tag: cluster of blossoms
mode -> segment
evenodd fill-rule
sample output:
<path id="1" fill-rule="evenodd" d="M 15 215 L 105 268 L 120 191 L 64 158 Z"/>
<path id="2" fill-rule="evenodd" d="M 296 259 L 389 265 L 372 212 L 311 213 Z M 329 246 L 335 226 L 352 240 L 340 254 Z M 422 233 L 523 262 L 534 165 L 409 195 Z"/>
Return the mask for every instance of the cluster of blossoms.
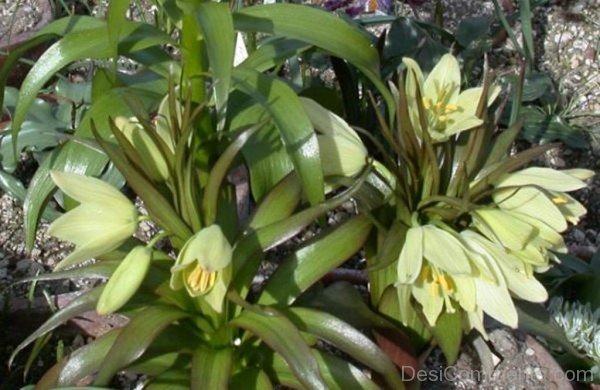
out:
<path id="1" fill-rule="evenodd" d="M 566 251 L 561 234 L 569 223 L 577 223 L 586 212 L 585 208 L 567 193 L 586 187 L 585 180 L 593 175 L 592 171 L 580 169 L 558 171 L 550 168 L 531 167 L 503 175 L 492 184 L 491 196 L 467 212 L 467 222 L 459 228 L 437 215 L 422 215 L 416 210 L 397 260 L 397 278 L 395 283 L 400 301 L 412 298 L 419 304 L 427 322 L 434 327 L 442 312 L 464 311 L 465 329 L 477 328 L 484 335 L 483 312 L 510 327 L 517 327 L 518 319 L 512 297 L 534 302 L 547 300 L 547 290 L 534 278 L 534 273 L 548 270 L 554 252 Z M 63 192 L 81 203 L 50 226 L 50 234 L 74 243 L 77 249 L 58 265 L 58 269 L 101 255 L 117 248 L 135 233 L 139 219 L 138 212 L 132 203 L 116 189 L 99 180 L 69 173 L 52 172 L 52 178 Z M 461 133 L 481 126 L 484 122 L 475 114 L 485 88 L 472 88 L 461 92 L 460 68 L 455 57 L 447 53 L 425 79 L 417 63 L 410 59 L 403 60 L 408 72 L 405 84 L 410 121 L 417 138 L 422 140 L 426 131 L 433 145 L 454 140 Z M 222 312 L 224 298 L 231 279 L 232 247 L 218 225 L 200 228 L 183 246 L 172 269 L 171 288 L 176 290 L 185 288 L 191 297 L 201 297 L 216 312 Z M 309 99 L 301 98 L 301 102 L 316 131 L 325 176 L 355 176 L 365 167 L 368 152 L 355 131 L 342 119 Z M 133 249 L 122 262 L 107 285 L 98 305 L 98 312 L 109 313 L 119 309 L 136 292 L 148 270 L 153 250 L 150 244 Z M 143 126 L 134 119 L 117 118 L 116 126 L 135 148 L 151 158 L 146 172 L 153 181 L 163 182 L 169 179 L 169 169 L 156 145 Z M 163 112 L 155 124 L 158 136 L 173 153 L 173 141 L 168 136 L 168 112 Z M 500 91 L 493 85 L 488 91 L 487 102 L 491 104 Z M 393 175 L 379 164 L 375 168 L 388 179 Z M 391 188 L 397 184 L 395 177 L 389 180 Z M 160 110 L 166 110 L 164 101 Z"/>
<path id="2" fill-rule="evenodd" d="M 469 328 L 474 327 L 483 333 L 483 312 L 508 326 L 517 327 L 518 318 L 511 296 L 533 302 L 543 302 L 548 298 L 544 287 L 534 278 L 534 272 L 542 272 L 548 269 L 550 260 L 555 258 L 551 251 L 565 252 L 565 246 L 560 233 L 567 228 L 567 222 L 576 222 L 585 212 L 585 207 L 564 192 L 577 190 L 587 186 L 583 180 L 589 178 L 594 173 L 584 170 L 572 170 L 558 171 L 548 168 L 528 168 L 504 176 L 495 184 L 494 203 L 470 212 L 471 224 L 465 229 L 459 232 L 440 221 L 432 221 L 421 226 L 417 221 L 408 231 L 405 244 L 398 260 L 398 287 L 409 286 L 413 296 L 422 307 L 427 320 L 433 327 L 442 311 L 453 313 L 458 306 L 467 313 Z"/>

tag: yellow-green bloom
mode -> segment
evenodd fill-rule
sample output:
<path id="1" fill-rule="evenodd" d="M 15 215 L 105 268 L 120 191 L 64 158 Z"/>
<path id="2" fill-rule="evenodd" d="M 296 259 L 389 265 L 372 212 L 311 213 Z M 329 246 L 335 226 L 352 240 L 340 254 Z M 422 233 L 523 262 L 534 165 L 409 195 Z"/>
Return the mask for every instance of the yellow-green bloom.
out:
<path id="1" fill-rule="evenodd" d="M 142 160 L 152 180 L 160 182 L 167 180 L 170 175 L 168 165 L 151 136 L 147 134 L 146 129 L 134 118 L 117 117 L 114 121 L 116 126 L 125 136 L 138 152 L 141 160 Z"/>
<path id="2" fill-rule="evenodd" d="M 454 312 L 453 300 L 462 306 L 472 310 L 475 298 L 472 292 L 472 281 L 467 278 L 473 271 L 467 250 L 458 238 L 452 234 L 434 225 L 413 226 L 408 230 L 404 246 L 399 256 L 397 267 L 397 286 L 411 284 L 411 292 L 414 297 L 422 306 L 424 315 L 429 323 L 433 326 L 444 307 L 447 312 Z"/>
<path id="3" fill-rule="evenodd" d="M 136 232 L 138 223 L 138 212 L 134 205 L 117 189 L 101 180 L 72 173 L 52 171 L 51 177 L 58 187 L 67 195 L 81 204 L 59 218 L 50 225 L 48 233 L 60 239 L 74 243 L 76 247 L 74 251 L 57 265 L 55 270 L 76 264 L 89 259 L 109 252 L 117 248 Z"/>
<path id="4" fill-rule="evenodd" d="M 367 150 L 357 133 L 341 118 L 312 100 L 307 98 L 299 98 L 306 112 L 317 132 L 317 137 L 324 176 L 353 176 L 359 173 L 365 167 L 367 155 Z"/>
<path id="5" fill-rule="evenodd" d="M 217 313 L 222 311 L 223 303 L 231 277 L 231 264 L 233 249 L 218 225 L 212 225 L 202 229 L 188 240 L 178 255 L 175 265 L 171 269 L 170 285 L 172 289 L 178 290 L 184 287 L 192 297 L 202 297 Z"/>
<path id="6" fill-rule="evenodd" d="M 406 84 L 406 92 L 409 99 L 409 113 L 413 127 L 421 131 L 417 102 L 417 87 L 420 91 L 426 116 L 425 121 L 429 134 L 434 142 L 442 142 L 463 131 L 475 128 L 484 122 L 476 116 L 476 111 L 483 92 L 483 87 L 471 88 L 460 92 L 461 82 L 460 68 L 456 58 L 451 54 L 445 54 L 425 79 L 421 69 L 415 61 L 409 58 L 403 58 L 403 62 L 408 69 Z M 492 104 L 499 92 L 499 87 L 491 86 L 488 98 L 488 104 Z"/>
<path id="7" fill-rule="evenodd" d="M 115 312 L 128 302 L 131 297 L 135 294 L 142 283 L 150 266 L 152 258 L 152 248 L 145 246 L 137 246 L 131 250 L 118 266 L 111 276 L 104 288 L 97 304 L 96 311 L 101 315 L 109 314 Z"/>

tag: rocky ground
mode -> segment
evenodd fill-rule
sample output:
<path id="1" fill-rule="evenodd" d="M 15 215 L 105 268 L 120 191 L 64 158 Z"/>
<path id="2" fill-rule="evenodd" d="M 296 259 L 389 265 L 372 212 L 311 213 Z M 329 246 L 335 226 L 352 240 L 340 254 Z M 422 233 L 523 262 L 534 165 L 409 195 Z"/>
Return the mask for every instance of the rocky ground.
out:
<path id="1" fill-rule="evenodd" d="M 559 168 L 582 167 L 600 171 L 600 121 L 600 62 L 597 57 L 600 46 L 600 0 L 574 0 L 570 1 L 548 1 L 536 10 L 534 19 L 537 65 L 542 70 L 548 71 L 557 82 L 568 115 L 574 123 L 589 131 L 592 141 L 588 149 L 578 150 L 563 147 L 546 155 L 543 163 Z M 472 344 L 466 345 L 456 365 L 449 371 L 439 353 L 435 351 L 428 360 L 427 369 L 428 376 L 424 388 L 455 388 L 459 389 L 490 388 L 506 388 L 559 389 L 568 388 L 569 384 L 556 375 L 557 368 L 545 350 L 533 339 L 520 332 L 497 327 L 490 334 L 490 345 L 496 358 L 482 365 Z M 0 192 L 0 304 L 5 307 L 16 300 L 22 306 L 29 292 L 28 286 L 13 287 L 12 283 L 20 278 L 48 271 L 68 252 L 69 246 L 54 240 L 44 233 L 48 224 L 41 223 L 34 249 L 29 253 L 24 249 L 22 211 L 14 199 Z M 571 228 L 565 237 L 573 252 L 594 253 L 600 242 L 600 178 L 596 176 L 588 188 L 580 191 L 575 195 L 588 207 L 589 213 L 579 226 Z M 444 0 L 446 28 L 453 29 L 460 18 L 468 16 L 494 15 L 492 1 L 480 1 L 475 8 L 471 0 Z M 6 311 L 0 317 L 1 326 L 5 331 L 0 333 L 0 355 L 5 362 L 7 353 L 31 330 L 23 328 L 21 334 L 8 334 L 5 325 L 8 319 Z M 44 289 L 50 294 L 62 294 L 76 289 L 78 285 L 68 281 L 37 286 L 35 296 L 41 296 Z M 0 2 L 0 38 L 12 22 L 9 17 L 14 15 L 14 4 L 9 1 Z M 420 17 L 426 20 L 432 13 L 432 1 L 417 9 Z M 510 59 L 511 47 L 509 41 L 496 49 L 498 55 Z M 19 23 L 32 24 L 38 17 L 33 11 L 24 16 Z M 430 380 L 441 372 L 452 372 L 441 380 Z M 46 366 L 53 358 L 51 353 L 41 364 Z M 5 378 L 7 374 L 0 370 L 0 378 Z M 29 7 L 35 8 L 37 3 L 33 1 Z M 6 388 L 0 379 L 0 389 Z M 15 332 L 20 328 L 10 327 Z M 84 342 L 79 338 L 75 343 Z M 37 300 L 42 307 L 44 302 Z"/>

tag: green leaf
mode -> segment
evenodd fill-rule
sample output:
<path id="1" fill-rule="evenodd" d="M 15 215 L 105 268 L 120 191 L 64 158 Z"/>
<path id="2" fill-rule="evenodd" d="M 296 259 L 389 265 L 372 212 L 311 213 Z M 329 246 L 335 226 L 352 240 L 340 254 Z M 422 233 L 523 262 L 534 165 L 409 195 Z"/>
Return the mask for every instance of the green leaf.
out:
<path id="1" fill-rule="evenodd" d="M 581 355 L 572 345 L 567 339 L 563 329 L 554 321 L 550 315 L 542 305 L 520 300 L 513 300 L 518 313 L 519 323 L 519 328 L 526 332 L 541 336 L 565 349 L 569 353 L 580 358 Z"/>
<path id="2" fill-rule="evenodd" d="M 432 327 L 430 330 L 445 356 L 449 364 L 454 364 L 460 351 L 460 347 L 463 333 L 462 326 L 462 314 L 459 309 L 453 313 L 443 312 L 438 318 L 435 327 Z"/>
<path id="3" fill-rule="evenodd" d="M 102 363 L 108 351 L 114 343 L 122 329 L 113 329 L 95 340 L 77 349 L 64 359 L 47 371 L 37 384 L 40 389 L 49 389 L 58 387 L 73 386 L 85 377 L 95 373 Z"/>
<path id="4" fill-rule="evenodd" d="M 294 91 L 281 81 L 262 74 L 254 70 L 237 68 L 234 72 L 233 76 L 236 88 L 257 100 L 271 115 L 281 135 L 282 140 L 298 174 L 308 199 L 314 205 L 318 203 L 324 199 L 324 185 L 317 139 L 311 123 Z"/>
<path id="5" fill-rule="evenodd" d="M 191 369 L 191 389 L 204 389 L 227 390 L 229 387 L 229 380 L 231 376 L 233 352 L 230 348 L 213 349 L 206 347 L 200 347 L 194 353 Z"/>
<path id="6" fill-rule="evenodd" d="M 346 59 L 368 74 L 376 75 L 379 70 L 378 55 L 365 34 L 361 31 L 333 14 L 314 8 L 290 4 L 275 4 L 271 5 L 247 7 L 233 14 L 235 28 L 244 31 L 253 31 L 279 35 L 306 42 L 321 48 L 339 57 Z"/>
<path id="7" fill-rule="evenodd" d="M 301 200 L 302 190 L 298 178 L 294 173 L 290 173 L 275 186 L 262 200 L 256 208 L 249 222 L 249 229 L 255 230 L 281 220 L 290 216 L 297 207 Z"/>
<path id="8" fill-rule="evenodd" d="M 399 389 L 404 387 L 394 364 L 379 347 L 361 332 L 337 318 L 331 315 L 311 309 L 303 308 L 291 308 L 289 311 L 292 320 L 300 330 L 310 333 L 331 344 L 363 364 L 373 369 L 384 376 L 390 388 Z"/>
<path id="9" fill-rule="evenodd" d="M 227 103 L 231 81 L 231 75 L 233 63 L 235 38 L 231 13 L 228 4 L 222 3 L 204 2 L 198 5 L 198 9 L 197 16 L 199 24 L 204 34 L 204 41 L 206 45 L 210 66 L 213 77 L 213 86 L 215 93 L 215 103 L 218 117 L 221 118 L 218 122 L 219 130 L 222 130 L 226 113 Z"/>
<path id="10" fill-rule="evenodd" d="M 248 56 L 239 66 L 250 69 L 254 69 L 260 72 L 264 72 L 276 66 L 284 61 L 288 58 L 299 55 L 310 48 L 312 46 L 297 40 L 281 38 L 275 38 L 263 44 L 255 51 Z"/>
<path id="11" fill-rule="evenodd" d="M 363 371 L 345 360 L 324 352 L 315 349 L 311 349 L 313 355 L 318 363 L 320 371 L 327 386 L 327 389 L 335 390 L 358 389 L 367 389 L 371 390 L 380 389 Z M 278 354 L 273 355 L 272 370 L 272 374 L 277 382 L 287 387 L 298 389 L 303 388 L 302 384 L 298 381 L 284 360 Z"/>
<path id="12" fill-rule="evenodd" d="M 478 17 L 471 17 L 461 20 L 457 28 L 455 35 L 457 42 L 464 47 L 469 46 L 473 41 L 488 37 L 493 19 L 485 16 Z"/>
<path id="13" fill-rule="evenodd" d="M 235 278 L 232 283 L 233 288 L 239 291 L 241 295 L 246 294 L 248 286 L 255 274 L 258 266 L 259 257 L 254 257 L 252 261 L 247 261 L 257 253 L 261 253 L 276 246 L 281 243 L 286 241 L 298 233 L 309 224 L 330 210 L 339 206 L 352 197 L 364 182 L 365 175 L 363 174 L 350 189 L 322 203 L 305 210 L 297 213 L 290 217 L 263 227 L 247 234 L 236 244 L 233 257 L 233 265 Z"/>
<path id="14" fill-rule="evenodd" d="M 27 277 L 19 280 L 14 283 L 24 283 L 31 282 L 68 279 L 74 279 L 87 278 L 91 279 L 96 278 L 108 278 L 110 276 L 120 263 L 120 261 L 103 261 L 84 266 L 70 269 L 64 271 L 48 273 L 44 273 L 36 276 Z"/>
<path id="15" fill-rule="evenodd" d="M 536 107 L 521 107 L 521 114 L 524 118 L 524 122 L 522 134 L 523 138 L 533 143 L 545 143 L 559 140 L 564 142 L 569 146 L 573 148 L 586 148 L 589 144 L 584 132 L 579 129 L 573 127 L 560 116 L 555 114 L 547 114 Z"/>
<path id="16" fill-rule="evenodd" d="M 245 369 L 242 371 L 237 373 L 232 377 L 229 385 L 232 390 L 258 389 L 263 390 L 272 390 L 273 386 L 268 376 L 264 371 L 254 368 L 250 367 Z"/>
<path id="17" fill-rule="evenodd" d="M 145 388 L 148 390 L 190 390 L 190 375 L 189 370 L 179 369 L 173 369 L 175 370 L 170 370 L 162 374 L 151 380 L 150 384 Z"/>
<path id="18" fill-rule="evenodd" d="M 327 388 L 320 374 L 318 364 L 301 334 L 289 319 L 269 308 L 269 312 L 262 312 L 250 310 L 245 310 L 236 318 L 230 322 L 230 325 L 242 328 L 248 331 L 256 336 L 284 358 L 297 379 L 305 386 L 312 389 L 323 389 Z"/>
<path id="19" fill-rule="evenodd" d="M 393 112 L 394 108 L 393 98 L 379 76 L 379 61 L 377 52 L 369 40 L 367 34 L 333 14 L 319 9 L 293 4 L 284 4 L 280 3 L 247 7 L 233 14 L 235 29 L 251 32 L 260 32 L 283 36 L 309 43 L 333 55 L 347 60 L 361 70 L 377 88 L 384 98 L 390 111 Z"/>
<path id="20" fill-rule="evenodd" d="M 16 136 L 36 95 L 48 80 L 69 63 L 86 58 L 94 58 L 98 59 L 110 57 L 113 53 L 104 26 L 70 33 L 54 44 L 43 53 L 27 75 L 21 86 L 18 104 L 13 118 L 12 129 L 13 138 Z M 127 21 L 121 31 L 122 35 L 119 44 L 119 53 L 127 53 L 146 48 L 152 46 L 171 42 L 170 37 L 146 24 Z"/>
<path id="21" fill-rule="evenodd" d="M 222 184 L 232 163 L 242 148 L 253 134 L 262 127 L 262 124 L 256 124 L 256 125 L 242 131 L 229 145 L 221 155 L 214 165 L 210 173 L 205 189 L 202 206 L 206 226 L 212 225 L 215 221 L 218 211 L 218 198 Z"/>
<path id="22" fill-rule="evenodd" d="M 48 333 L 72 318 L 86 312 L 94 309 L 101 293 L 103 289 L 103 285 L 90 290 L 77 297 L 66 306 L 55 313 L 42 325 L 15 348 L 10 357 L 8 364 L 10 367 L 17 354 L 32 342 Z"/>
<path id="23" fill-rule="evenodd" d="M 102 139 L 97 134 L 97 140 L 112 161 L 117 167 L 127 180 L 129 184 L 142 199 L 145 203 L 152 218 L 160 225 L 167 230 L 173 233 L 183 243 L 193 234 L 188 226 L 181 220 L 171 205 L 153 185 L 151 182 L 138 172 L 131 165 L 127 159 L 117 146 Z"/>
<path id="24" fill-rule="evenodd" d="M 353 285 L 347 282 L 337 282 L 318 292 L 304 299 L 300 298 L 297 303 L 299 305 L 308 306 L 330 314 L 346 322 L 352 326 L 359 329 L 376 328 L 393 328 L 396 326 L 370 309 L 367 305 L 364 299 Z"/>
<path id="25" fill-rule="evenodd" d="M 171 306 L 152 306 L 144 309 L 131 318 L 129 323 L 122 330 L 114 344 L 106 355 L 104 360 L 94 381 L 94 385 L 106 386 L 117 372 L 133 362 L 141 356 L 156 338 L 167 326 L 176 321 L 190 315 Z"/>
<path id="26" fill-rule="evenodd" d="M 341 224 L 330 231 L 316 237 L 294 253 L 290 258 L 285 259 L 267 283 L 258 301 L 259 304 L 285 306 L 290 305 L 297 297 L 333 269 L 339 266 L 360 249 L 367 238 L 371 229 L 371 222 L 366 216 L 357 216 Z"/>

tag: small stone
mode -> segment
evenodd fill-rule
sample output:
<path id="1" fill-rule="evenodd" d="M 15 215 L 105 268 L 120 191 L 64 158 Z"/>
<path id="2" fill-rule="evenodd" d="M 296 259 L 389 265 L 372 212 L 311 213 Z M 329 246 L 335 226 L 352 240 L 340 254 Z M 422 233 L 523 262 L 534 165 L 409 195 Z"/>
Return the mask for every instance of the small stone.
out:
<path id="1" fill-rule="evenodd" d="M 573 57 L 570 62 L 570 67 L 571 69 L 575 69 L 579 67 L 580 63 L 580 61 L 575 57 Z"/>
<path id="2" fill-rule="evenodd" d="M 543 374 L 540 368 L 538 367 L 537 366 L 534 370 L 535 378 L 541 381 L 543 378 Z"/>
<path id="3" fill-rule="evenodd" d="M 535 355 L 535 351 L 532 349 L 531 348 L 527 348 L 525 351 L 525 353 L 527 356 L 531 356 Z"/>
<path id="4" fill-rule="evenodd" d="M 32 262 L 29 260 L 19 260 L 21 261 L 17 262 L 16 267 L 17 271 L 24 271 L 30 268 Z"/>
<path id="5" fill-rule="evenodd" d="M 581 230 L 577 229 L 574 229 L 573 232 L 573 237 L 576 242 L 580 243 L 584 242 L 586 237 L 585 233 Z"/>

